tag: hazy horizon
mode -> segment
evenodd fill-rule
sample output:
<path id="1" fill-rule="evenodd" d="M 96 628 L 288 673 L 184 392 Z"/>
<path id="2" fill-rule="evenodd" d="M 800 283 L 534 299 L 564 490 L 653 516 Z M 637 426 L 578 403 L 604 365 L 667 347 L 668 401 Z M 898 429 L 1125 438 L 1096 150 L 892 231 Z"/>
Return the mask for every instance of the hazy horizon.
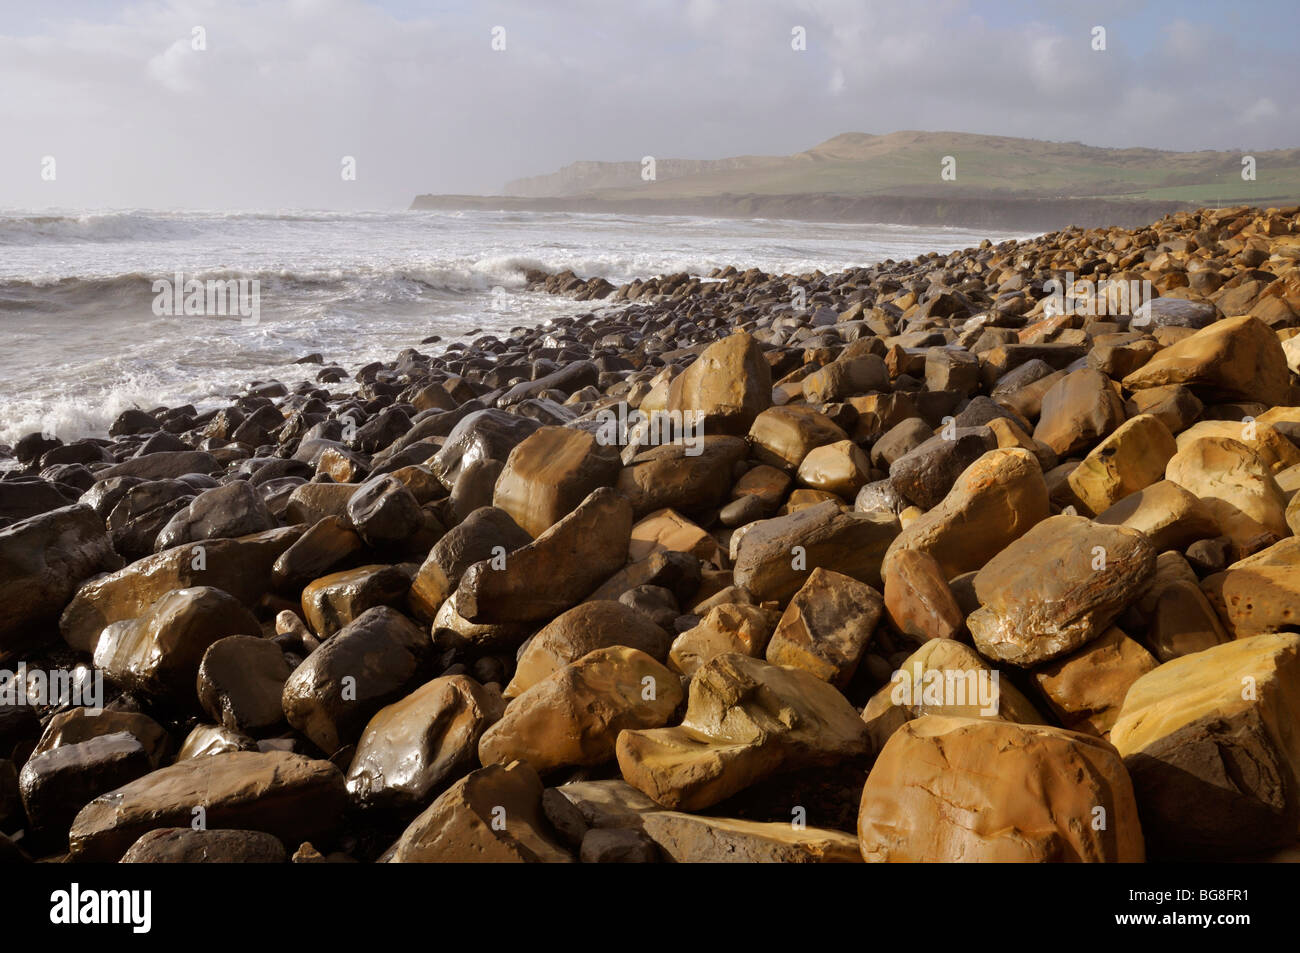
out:
<path id="1" fill-rule="evenodd" d="M 511 179 L 550 173 L 572 162 L 792 154 L 845 132 L 944 131 L 1177 151 L 1300 147 L 1300 81 L 1283 53 L 1300 25 L 1300 9 L 1278 2 L 1224 8 L 1205 3 L 1105 2 L 1085 12 L 1063 3 L 945 1 L 863 4 L 837 0 L 738 3 L 692 0 L 619 9 L 581 0 L 540 8 L 514 0 L 482 5 L 361 0 L 94 2 L 72 0 L 53 12 L 0 2 L 0 82 L 16 93 L 0 102 L 7 143 L 0 153 L 0 208 L 403 209 L 417 193 L 498 194 Z M 792 49 L 794 28 L 803 27 L 806 50 Z M 345 156 L 355 159 L 355 180 L 342 177 Z M 1239 79 L 1224 84 L 1219 64 L 1228 63 Z M 1096 26 L 1105 28 L 1105 50 L 1094 49 Z"/>

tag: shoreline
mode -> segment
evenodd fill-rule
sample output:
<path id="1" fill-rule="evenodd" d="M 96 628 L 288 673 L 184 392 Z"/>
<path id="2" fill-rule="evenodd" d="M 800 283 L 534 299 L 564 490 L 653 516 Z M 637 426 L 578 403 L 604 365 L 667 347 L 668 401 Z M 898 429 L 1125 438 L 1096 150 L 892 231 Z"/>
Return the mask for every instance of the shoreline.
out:
<path id="1" fill-rule="evenodd" d="M 1204 809 L 1206 729 L 1232 758 L 1270 749 L 1277 773 L 1300 780 L 1300 751 L 1269 720 L 1300 697 L 1300 636 L 1288 630 L 1300 575 L 1300 208 L 1183 211 L 1139 228 L 1073 229 L 825 274 L 773 275 L 736 265 L 625 283 L 530 270 L 525 287 L 593 308 L 421 354 L 418 344 L 352 372 L 308 354 L 306 381 L 252 381 L 223 407 L 129 409 L 102 439 L 17 441 L 17 469 L 0 473 L 0 587 L 0 668 L 60 673 L 91 665 L 109 686 L 98 704 L 29 703 L 0 726 L 21 775 L 23 841 L 9 842 L 14 816 L 0 817 L 0 851 L 89 862 L 160 858 L 183 843 L 236 862 L 261 856 L 371 861 L 641 859 L 782 861 L 1259 859 L 1295 847 L 1300 783 L 1273 814 L 1268 785 L 1239 778 L 1231 801 Z M 645 439 L 602 436 L 608 417 L 633 411 L 671 423 Z M 200 774 L 219 830 L 190 832 L 184 791 Z M 948 817 L 952 804 L 996 821 L 978 837 Z M 481 806 L 506 803 L 515 826 L 496 830 Z M 1087 778 L 1039 790 L 1032 778 L 1076 776 L 1085 763 Z M 1112 290 L 1147 288 L 1141 307 Z M 1237 698 L 1242 677 L 1259 685 L 1255 698 Z M 930 778 L 922 767 L 939 756 L 948 769 Z M 1110 826 L 1088 826 L 1099 804 Z"/>

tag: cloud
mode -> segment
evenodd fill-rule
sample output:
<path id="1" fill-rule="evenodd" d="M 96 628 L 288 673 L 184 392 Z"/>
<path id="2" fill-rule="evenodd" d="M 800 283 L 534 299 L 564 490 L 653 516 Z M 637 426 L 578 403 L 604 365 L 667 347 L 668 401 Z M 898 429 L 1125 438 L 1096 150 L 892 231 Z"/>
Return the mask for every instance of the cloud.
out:
<path id="1" fill-rule="evenodd" d="M 0 206 L 399 207 L 418 191 L 496 191 L 510 178 L 547 172 L 573 160 L 778 154 L 800 151 L 841 132 L 944 129 L 1127 146 L 1228 149 L 1248 131 L 1252 150 L 1298 145 L 1300 80 L 1283 58 L 1249 55 L 1251 17 L 1228 33 L 1178 4 L 1147 4 L 1130 20 L 1126 2 L 1084 17 L 1067 4 L 978 3 L 973 0 L 661 0 L 615 5 L 595 0 L 498 0 L 490 5 L 336 0 L 131 0 L 113 7 L 86 5 L 78 16 L 0 16 L 0 86 L 24 93 L 0 98 Z M 39 162 L 47 153 L 59 158 L 58 182 L 41 182 Z M 1092 22 L 1108 24 L 1107 52 L 1090 50 Z M 357 181 L 342 181 L 338 169 L 345 154 L 357 157 Z M 491 29 L 499 24 L 507 30 L 507 50 L 492 50 Z M 792 27 L 806 28 L 807 51 L 791 49 Z M 193 28 L 205 30 L 206 50 L 192 49 Z M 1231 82 L 1214 62 L 1231 64 L 1242 76 Z"/>

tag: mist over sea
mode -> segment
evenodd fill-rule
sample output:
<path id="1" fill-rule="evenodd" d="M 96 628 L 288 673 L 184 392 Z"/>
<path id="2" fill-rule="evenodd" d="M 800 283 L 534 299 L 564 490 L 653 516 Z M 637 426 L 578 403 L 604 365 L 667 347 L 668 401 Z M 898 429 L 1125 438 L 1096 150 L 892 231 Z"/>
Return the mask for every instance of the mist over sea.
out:
<path id="1" fill-rule="evenodd" d="M 313 378 L 317 368 L 291 365 L 313 351 L 351 371 L 372 360 L 391 360 L 405 346 L 431 353 L 477 329 L 496 334 L 602 305 L 522 291 L 525 269 L 572 270 L 582 277 L 602 276 L 614 283 L 683 270 L 700 276 L 726 264 L 778 273 L 839 270 L 1021 236 L 947 228 L 681 217 L 500 212 L 184 212 L 73 211 L 0 213 L 0 443 L 12 443 L 28 432 L 45 429 L 65 440 L 102 434 L 124 408 L 194 403 L 201 409 L 252 380 Z M 173 279 L 179 271 L 186 279 L 257 279 L 260 299 L 259 322 L 249 327 L 238 315 L 176 316 L 154 314 L 155 279 Z M 432 334 L 444 338 L 439 344 L 419 345 Z"/>

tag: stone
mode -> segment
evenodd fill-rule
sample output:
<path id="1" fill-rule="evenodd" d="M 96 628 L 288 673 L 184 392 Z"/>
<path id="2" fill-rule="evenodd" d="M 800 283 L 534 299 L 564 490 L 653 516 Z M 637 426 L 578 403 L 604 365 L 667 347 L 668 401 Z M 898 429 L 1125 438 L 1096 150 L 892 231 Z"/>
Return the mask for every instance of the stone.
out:
<path id="1" fill-rule="evenodd" d="M 657 446 L 643 450 L 618 472 L 615 484 L 618 493 L 630 502 L 635 516 L 640 517 L 663 508 L 674 508 L 690 515 L 723 503 L 732 487 L 733 467 L 748 454 L 748 444 L 740 437 L 717 434 L 696 436 L 692 444 L 676 443 Z"/>
<path id="2" fill-rule="evenodd" d="M 1247 416 L 1244 421 L 1222 420 L 1206 420 L 1192 425 L 1177 437 L 1177 448 L 1182 449 L 1201 437 L 1226 437 L 1242 443 L 1254 452 L 1270 473 L 1276 476 L 1287 469 L 1300 463 L 1300 450 L 1276 427 Z"/>
<path id="3" fill-rule="evenodd" d="M 767 644 L 766 659 L 773 664 L 802 669 L 843 690 L 852 679 L 869 645 L 882 612 L 883 601 L 879 593 L 867 585 L 840 573 L 817 568 L 790 601 Z"/>
<path id="4" fill-rule="evenodd" d="M 726 603 L 710 607 L 698 624 L 683 632 L 673 641 L 667 658 L 673 670 L 684 675 L 692 675 L 704 664 L 717 656 L 729 653 L 737 653 L 755 658 L 762 657 L 778 620 L 777 614 L 770 609 L 753 605 Z"/>
<path id="5" fill-rule="evenodd" d="M 754 524 L 744 535 L 739 544 L 733 570 L 735 583 L 750 590 L 757 599 L 784 602 L 800 588 L 813 570 L 820 567 L 837 572 L 876 587 L 881 586 L 880 569 L 886 550 L 901 528 L 893 514 L 844 512 L 834 502 L 826 502 L 790 514 Z"/>
<path id="6" fill-rule="evenodd" d="M 640 731 L 628 730 L 619 735 L 615 752 L 624 779 L 664 807 L 699 812 L 776 773 L 809 767 L 829 765 L 869 754 L 867 730 L 855 710 L 834 687 L 805 671 L 780 667 L 736 653 L 715 657 L 696 672 L 691 681 L 685 717 L 679 726 Z"/>
<path id="7" fill-rule="evenodd" d="M 870 480 L 871 464 L 861 449 L 849 439 L 815 448 L 805 456 L 798 469 L 798 480 L 807 486 L 847 498 L 853 498 L 861 487 Z"/>
<path id="8" fill-rule="evenodd" d="M 862 856 L 869 862 L 1141 862 L 1146 856 L 1133 787 L 1115 749 L 1100 739 L 1063 729 L 993 720 L 925 715 L 897 729 L 874 764 L 863 791 L 858 830 Z M 1092 823 L 1099 816 L 1106 818 L 1104 826 Z"/>
<path id="9" fill-rule="evenodd" d="M 656 551 L 671 551 L 689 553 L 702 561 L 716 565 L 725 564 L 725 558 L 717 540 L 703 529 L 675 511 L 668 509 L 648 514 L 634 525 L 631 531 L 628 556 L 630 561 L 638 561 L 647 558 Z"/>
<path id="10" fill-rule="evenodd" d="M 1294 633 L 1268 633 L 1234 641 L 1166 662 L 1134 682 L 1110 736 L 1131 775 L 1142 812 L 1142 824 L 1153 853 L 1170 858 L 1207 859 L 1238 856 L 1294 843 L 1300 818 L 1300 738 L 1294 730 L 1300 696 L 1300 637 Z"/>
<path id="11" fill-rule="evenodd" d="M 666 660 L 671 643 L 668 633 L 639 612 L 619 602 L 607 600 L 596 600 L 583 603 L 560 614 L 529 640 L 519 653 L 514 676 L 503 694 L 508 698 L 514 698 L 560 669 L 597 649 L 621 645 L 638 650 L 661 662 Z"/>
<path id="12" fill-rule="evenodd" d="M 383 475 L 360 485 L 347 502 L 347 515 L 352 525 L 365 542 L 374 548 L 405 541 L 415 534 L 424 522 L 419 502 L 403 483 L 390 475 Z"/>
<path id="13" fill-rule="evenodd" d="M 847 434 L 827 416 L 805 405 L 789 405 L 770 408 L 762 412 L 753 422 L 748 434 L 754 457 L 762 463 L 784 470 L 795 470 L 812 449 L 847 439 Z"/>
<path id="14" fill-rule="evenodd" d="M 1174 384 L 1134 391 L 1124 407 L 1129 418 L 1148 413 L 1156 417 L 1175 435 L 1189 427 L 1198 419 L 1205 407 L 1190 389 L 1180 384 Z"/>
<path id="15" fill-rule="evenodd" d="M 233 830 L 195 830 L 189 827 L 152 829 L 134 843 L 121 858 L 120 863 L 260 863 L 281 864 L 287 862 L 287 852 L 279 838 L 261 831 Z"/>
<path id="16" fill-rule="evenodd" d="M 861 713 L 875 750 L 879 751 L 899 727 L 924 715 L 939 715 L 962 718 L 993 718 L 1024 724 L 1044 724 L 1045 720 L 1032 703 L 999 671 L 991 667 L 969 646 L 951 639 L 931 639 L 908 656 L 890 676 L 888 682 L 874 694 Z"/>
<path id="17" fill-rule="evenodd" d="M 617 447 L 601 443 L 594 433 L 561 427 L 547 426 L 535 431 L 514 447 L 495 486 L 493 505 L 509 514 L 531 537 L 537 537 L 573 510 L 597 488 L 613 484 L 621 468 Z"/>
<path id="18" fill-rule="evenodd" d="M 403 697 L 424 681 L 433 646 L 427 634 L 391 607 L 370 608 L 330 638 L 295 669 L 283 686 L 282 704 L 286 720 L 328 755 L 357 740 L 370 719 L 383 707 Z"/>
<path id="19" fill-rule="evenodd" d="M 541 811 L 542 784 L 535 770 L 523 761 L 506 765 L 490 764 L 458 780 L 411 823 L 384 857 L 391 863 L 502 863 L 572 863 L 573 857 L 558 841 Z"/>
<path id="20" fill-rule="evenodd" d="M 158 535 L 153 549 L 158 552 L 189 542 L 218 538 L 236 538 L 274 529 L 278 524 L 253 486 L 244 480 L 236 480 L 228 484 L 203 491 L 190 501 L 187 508 L 176 513 Z"/>
<path id="21" fill-rule="evenodd" d="M 485 409 L 472 412 L 459 420 L 451 430 L 441 448 L 429 463 L 431 469 L 448 490 L 453 490 L 457 485 L 463 472 L 471 468 L 481 468 L 492 461 L 504 465 L 514 447 L 540 427 L 539 422 L 498 409 Z"/>
<path id="22" fill-rule="evenodd" d="M 1160 480 L 1119 500 L 1095 517 L 1095 521 L 1103 524 L 1124 526 L 1144 533 L 1158 552 L 1174 549 L 1182 551 L 1196 541 L 1218 535 L 1218 526 L 1210 511 L 1199 498 L 1172 481 Z"/>
<path id="23" fill-rule="evenodd" d="M 163 451 L 145 454 L 96 472 L 96 480 L 109 479 L 122 476 L 133 476 L 151 480 L 173 479 L 190 474 L 214 474 L 221 471 L 222 466 L 212 454 L 205 451 Z"/>
<path id="24" fill-rule="evenodd" d="M 236 635 L 220 639 L 209 646 L 203 656 L 197 675 L 197 692 L 200 705 L 211 720 L 230 729 L 253 735 L 266 732 L 280 725 L 284 719 L 281 701 L 284 683 L 291 674 L 291 666 L 276 643 L 256 636 Z"/>
<path id="25" fill-rule="evenodd" d="M 0 620 L 0 660 L 18 649 L 31 631 L 55 620 L 82 582 L 99 572 L 115 570 L 121 566 L 121 559 L 113 550 L 103 522 L 88 505 L 73 505 L 52 510 L 0 529 L 0 602 L 7 608 Z"/>
<path id="26" fill-rule="evenodd" d="M 308 483 L 297 486 L 291 493 L 284 514 L 287 521 L 312 525 L 327 517 L 334 517 L 344 521 L 347 526 L 352 526 L 348 511 L 348 504 L 353 495 L 359 488 L 359 484 L 345 483 Z"/>
<path id="27" fill-rule="evenodd" d="M 125 690 L 139 692 L 173 705 L 192 708 L 196 703 L 196 679 L 204 654 L 213 643 L 228 636 L 260 634 L 261 629 L 255 617 L 233 596 L 212 587 L 193 587 L 169 592 L 157 600 L 138 618 L 110 624 L 99 639 L 94 655 L 94 663 L 106 676 Z"/>
<path id="28" fill-rule="evenodd" d="M 77 815 L 68 834 L 72 858 L 82 862 L 116 862 L 147 832 L 160 828 L 191 827 L 195 807 L 203 807 L 207 829 L 261 830 L 284 841 L 297 842 L 336 830 L 347 802 L 342 774 L 332 763 L 282 751 L 240 751 L 177 762 L 93 799 Z"/>
<path id="29" fill-rule="evenodd" d="M 931 391 L 955 391 L 966 396 L 974 394 L 980 387 L 981 380 L 979 360 L 976 356 L 968 351 L 951 348 L 934 348 L 926 351 L 925 366 L 925 378 L 926 388 Z"/>
<path id="30" fill-rule="evenodd" d="M 877 355 L 865 355 L 860 357 L 838 359 L 813 372 L 803 379 L 802 392 L 805 400 L 812 404 L 831 403 L 872 392 L 889 390 L 889 373 L 883 359 Z"/>
<path id="31" fill-rule="evenodd" d="M 365 545 L 363 540 L 348 524 L 347 520 L 338 516 L 326 516 L 319 520 L 279 557 L 272 566 L 272 579 L 277 589 L 287 592 L 300 589 L 313 580 L 326 576 L 359 552 Z"/>
<path id="32" fill-rule="evenodd" d="M 580 859 L 582 863 L 653 863 L 659 861 L 659 852 L 654 840 L 642 832 L 632 829 L 595 829 L 588 832 L 581 842 Z"/>
<path id="33" fill-rule="evenodd" d="M 989 560 L 1050 514 L 1050 501 L 1042 470 L 1033 454 L 1021 449 L 1000 449 L 987 452 L 963 471 L 941 503 L 909 524 L 890 545 L 885 561 L 886 567 L 902 550 L 915 550 L 928 553 L 938 562 L 941 575 L 949 579 L 962 573 L 982 568 Z"/>
<path id="34" fill-rule="evenodd" d="M 1285 404 L 1291 386 L 1285 354 L 1277 334 L 1258 318 L 1243 314 L 1216 322 L 1162 350 L 1142 367 L 1125 377 L 1122 384 L 1130 391 L 1172 384 L 1184 384 L 1207 401 L 1257 400 L 1272 405 Z"/>
<path id="35" fill-rule="evenodd" d="M 412 585 L 412 566 L 408 564 L 392 565 L 374 564 L 337 572 L 315 579 L 302 590 L 301 605 L 303 617 L 316 635 L 322 639 L 330 637 L 368 610 L 380 606 L 401 607 Z"/>
<path id="36" fill-rule="evenodd" d="M 1221 533 L 1230 537 L 1242 556 L 1291 533 L 1284 517 L 1288 501 L 1268 469 L 1255 453 L 1243 443 L 1226 437 L 1204 437 L 1193 441 L 1178 450 L 1167 465 L 1165 477 L 1199 498 L 1211 514 Z"/>
<path id="37" fill-rule="evenodd" d="M 541 775 L 562 767 L 603 764 L 614 756 L 615 740 L 623 730 L 652 729 L 666 725 L 683 698 L 679 678 L 647 654 L 621 645 L 594 650 L 537 682 L 510 702 L 500 720 L 486 730 L 479 742 L 479 759 L 484 765 L 525 760 Z"/>
<path id="38" fill-rule="evenodd" d="M 467 620 L 477 623 L 531 622 L 551 618 L 576 604 L 625 564 L 633 519 L 631 505 L 608 487 L 593 492 L 579 507 L 531 543 L 510 554 L 503 569 L 494 568 L 491 561 L 480 561 L 467 569 L 456 592 L 459 611 Z M 546 581 L 544 588 L 537 585 L 541 579 Z"/>
<path id="39" fill-rule="evenodd" d="M 961 474 L 973 463 L 987 452 L 997 447 L 997 440 L 990 428 L 982 427 L 956 429 L 950 433 L 942 433 L 930 438 L 894 461 L 889 470 L 889 481 L 904 498 L 926 511 L 939 504 L 953 487 Z"/>
<path id="40" fill-rule="evenodd" d="M 60 617 L 60 631 L 66 643 L 77 651 L 92 652 L 102 630 L 111 623 L 137 618 L 168 591 L 196 587 L 212 587 L 230 594 L 245 606 L 255 605 L 268 590 L 273 562 L 302 534 L 302 527 L 287 527 L 233 540 L 213 540 L 182 546 L 140 559 L 117 571 L 90 579 L 82 584 Z"/>
<path id="41" fill-rule="evenodd" d="M 697 432 L 736 435 L 744 434 L 758 415 L 770 406 L 772 386 L 770 368 L 754 338 L 744 331 L 739 331 L 709 345 L 689 367 L 669 384 L 667 407 L 668 412 L 694 412 Z"/>
<path id="42" fill-rule="evenodd" d="M 959 638 L 965 628 L 965 616 L 954 597 L 939 562 L 927 552 L 917 549 L 901 549 L 887 562 L 884 574 L 884 608 L 890 622 L 895 629 L 918 640 Z"/>
<path id="43" fill-rule="evenodd" d="M 1148 651 L 1118 628 L 1112 626 L 1100 636 L 1071 655 L 1051 661 L 1034 670 L 1033 677 L 1049 708 L 1065 728 L 1102 737 L 1107 736 L 1118 717 L 1126 695 L 1134 682 L 1157 666 L 1157 661 Z"/>
<path id="44" fill-rule="evenodd" d="M 1141 415 L 1126 421 L 1100 442 L 1069 475 L 1067 480 L 1075 495 L 1086 506 L 1088 515 L 1099 514 L 1126 497 L 1162 480 L 1168 463 L 1178 450 L 1178 445 L 1166 426 L 1154 415 Z"/>
<path id="45" fill-rule="evenodd" d="M 1043 442 L 1062 458 L 1090 447 L 1116 429 L 1125 419 L 1124 406 L 1114 384 L 1103 374 L 1092 368 L 1082 368 L 1057 381 L 1043 397 L 1041 414 L 1033 435 L 1034 439 Z"/>
<path id="46" fill-rule="evenodd" d="M 80 809 L 99 795 L 117 788 L 151 771 L 152 767 L 147 751 L 137 738 L 125 731 L 96 736 L 76 743 L 62 745 L 34 755 L 25 762 L 19 775 L 19 786 L 28 821 L 36 830 L 61 833 L 68 828 Z"/>
<path id="47" fill-rule="evenodd" d="M 1300 572 L 1300 554 L 1296 539 L 1292 537 L 1246 559 L 1233 563 L 1223 572 L 1207 578 L 1204 587 L 1220 611 L 1209 613 L 1213 617 L 1221 617 L 1233 638 L 1241 639 L 1272 631 L 1291 631 L 1300 617 Z M 1226 636 L 1216 641 L 1227 641 Z"/>
<path id="48" fill-rule="evenodd" d="M 439 608 L 455 590 L 466 569 L 479 561 L 508 558 L 510 553 L 530 544 L 533 540 L 505 511 L 491 506 L 478 508 L 450 530 L 435 544 L 415 575 L 408 594 L 408 603 L 414 615 L 423 621 L 431 621 L 437 614 Z"/>
<path id="49" fill-rule="evenodd" d="M 678 863 L 861 863 L 856 837 L 841 831 L 815 827 L 796 828 L 790 822 L 767 822 L 687 814 L 665 809 L 622 780 L 574 782 L 547 791 L 560 798 L 590 826 L 590 832 L 634 830 L 648 837 L 668 860 Z"/>
<path id="50" fill-rule="evenodd" d="M 353 802 L 364 808 L 395 809 L 417 808 L 427 803 L 431 796 L 478 766 L 478 745 L 483 732 L 501 716 L 504 707 L 498 695 L 465 675 L 451 675 L 433 679 L 403 698 L 379 710 L 365 727 L 347 773 L 347 789 Z"/>
<path id="51" fill-rule="evenodd" d="M 257 750 L 257 744 L 251 737 L 221 726 L 199 724 L 194 727 L 183 741 L 175 759 L 176 763 L 196 758 L 208 757 L 235 751 L 250 751 Z"/>
<path id="52" fill-rule="evenodd" d="M 104 735 L 125 732 L 137 739 L 144 748 L 150 762 L 150 770 L 158 768 L 169 753 L 172 743 L 167 731 L 154 719 L 145 714 L 107 709 L 98 711 L 78 707 L 57 713 L 50 718 L 32 753 L 32 757 L 61 746 L 76 744 Z"/>
<path id="53" fill-rule="evenodd" d="M 975 577 L 975 591 L 982 605 L 966 619 L 977 649 L 986 657 L 1026 668 L 1069 654 L 1101 634 L 1118 615 L 1143 592 L 1154 576 L 1156 554 L 1145 536 L 1127 528 L 1095 523 L 1083 517 L 1060 515 L 1043 520 L 987 563 Z"/>

